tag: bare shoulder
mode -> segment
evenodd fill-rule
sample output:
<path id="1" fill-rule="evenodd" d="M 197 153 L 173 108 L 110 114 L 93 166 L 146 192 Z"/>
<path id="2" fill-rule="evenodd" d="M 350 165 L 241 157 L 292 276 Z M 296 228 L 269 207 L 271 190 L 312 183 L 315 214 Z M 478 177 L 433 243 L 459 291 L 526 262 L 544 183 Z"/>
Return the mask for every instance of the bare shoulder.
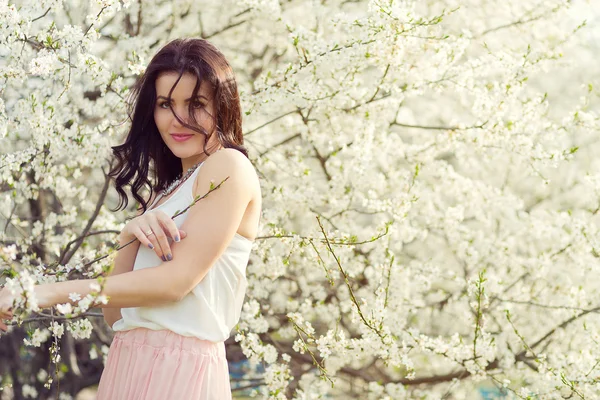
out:
<path id="1" fill-rule="evenodd" d="M 258 176 L 252 163 L 246 156 L 236 149 L 226 148 L 208 157 L 202 165 L 194 183 L 194 194 L 202 185 L 202 181 L 206 182 L 212 180 L 217 184 L 227 177 L 233 178 L 239 184 L 245 187 L 245 189 L 251 191 L 253 200 L 260 192 L 260 188 Z"/>

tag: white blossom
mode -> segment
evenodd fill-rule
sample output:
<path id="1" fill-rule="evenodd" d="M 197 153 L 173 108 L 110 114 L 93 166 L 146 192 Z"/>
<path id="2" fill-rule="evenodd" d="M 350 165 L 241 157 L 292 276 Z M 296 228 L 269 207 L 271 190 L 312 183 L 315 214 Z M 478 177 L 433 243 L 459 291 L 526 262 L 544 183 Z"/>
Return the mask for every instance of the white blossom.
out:
<path id="1" fill-rule="evenodd" d="M 67 323 L 67 328 L 72 335 L 76 339 L 85 339 L 89 338 L 92 332 L 92 324 L 87 318 L 83 318 L 75 321 L 71 321 Z"/>
<path id="2" fill-rule="evenodd" d="M 236 76 L 243 114 L 244 144 L 259 175 L 263 199 L 261 219 L 246 271 L 248 288 L 234 338 L 249 362 L 243 378 L 262 383 L 252 390 L 255 398 L 283 398 L 292 385 L 295 399 L 341 398 L 390 399 L 470 398 L 483 386 L 504 387 L 509 396 L 548 399 L 567 397 L 597 398 L 598 321 L 593 310 L 600 302 L 599 213 L 600 184 L 598 92 L 598 3 L 560 0 L 446 1 L 383 0 L 278 2 L 274 0 L 174 1 L 89 0 L 84 6 L 73 0 L 24 0 L 16 4 L 0 1 L 0 150 L 0 222 L 3 227 L 0 250 L 0 282 L 15 296 L 19 324 L 39 311 L 33 285 L 92 278 L 91 294 L 69 293 L 69 303 L 56 305 L 59 316 L 11 326 L 8 335 L 25 328 L 25 345 L 34 347 L 63 335 L 65 325 L 74 338 L 92 341 L 89 357 L 105 362 L 109 348 L 91 336 L 91 321 L 79 318 L 95 303 L 108 304 L 96 279 L 107 272 L 115 257 L 85 264 L 110 252 L 115 231 L 121 231 L 132 209 L 112 213 L 114 189 L 99 197 L 113 147 L 123 141 L 128 129 L 127 100 L 136 78 L 143 73 L 159 48 L 175 37 L 208 37 L 226 56 Z M 54 386 L 51 375 L 32 370 L 27 395 L 37 379 Z M 452 374 L 439 385 L 413 383 L 446 374 Z M 51 361 L 60 362 L 60 352 L 53 351 Z"/>
<path id="3" fill-rule="evenodd" d="M 37 398 L 38 394 L 37 390 L 32 386 L 28 384 L 26 384 L 22 386 L 22 392 L 24 397 L 29 398 Z"/>
<path id="4" fill-rule="evenodd" d="M 52 325 L 48 328 L 50 332 L 52 332 L 57 338 L 61 338 L 64 332 L 64 325 L 56 322 L 57 321 L 52 321 L 51 324 Z"/>
<path id="5" fill-rule="evenodd" d="M 29 338 L 24 338 L 23 340 L 24 344 L 28 346 L 39 347 L 50 337 L 50 330 L 37 328 L 31 333 Z"/>

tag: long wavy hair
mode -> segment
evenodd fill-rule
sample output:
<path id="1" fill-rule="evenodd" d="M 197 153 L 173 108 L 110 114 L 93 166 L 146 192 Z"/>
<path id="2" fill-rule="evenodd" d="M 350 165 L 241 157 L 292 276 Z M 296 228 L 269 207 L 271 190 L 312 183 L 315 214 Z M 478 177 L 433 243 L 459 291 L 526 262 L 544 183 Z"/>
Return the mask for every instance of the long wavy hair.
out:
<path id="1" fill-rule="evenodd" d="M 212 116 L 218 140 L 223 147 L 236 149 L 248 157 L 248 152 L 243 143 L 241 107 L 235 77 L 231 67 L 222 53 L 213 45 L 206 40 L 193 38 L 174 39 L 160 49 L 150 62 L 145 71 L 136 81 L 129 94 L 128 111 L 131 127 L 123 144 L 111 147 L 117 163 L 109 171 L 108 176 L 115 178 L 115 187 L 119 195 L 120 200 L 115 212 L 128 206 L 128 197 L 123 187 L 129 185 L 133 196 L 140 204 L 145 213 L 150 199 L 144 199 L 140 194 L 143 187 L 147 185 L 151 191 L 158 192 L 164 189 L 182 174 L 182 166 L 180 158 L 176 157 L 165 144 L 154 121 L 154 110 L 157 98 L 155 80 L 163 73 L 177 73 L 179 77 L 169 92 L 169 98 L 184 73 L 193 74 L 197 79 L 193 93 L 197 93 L 203 82 L 207 82 L 213 90 L 216 116 Z M 191 120 L 189 125 L 178 117 L 169 102 L 169 106 L 175 117 L 183 126 L 205 136 L 204 152 L 208 157 L 207 147 L 209 133 L 197 123 L 194 110 L 194 102 L 190 100 L 188 111 Z"/>

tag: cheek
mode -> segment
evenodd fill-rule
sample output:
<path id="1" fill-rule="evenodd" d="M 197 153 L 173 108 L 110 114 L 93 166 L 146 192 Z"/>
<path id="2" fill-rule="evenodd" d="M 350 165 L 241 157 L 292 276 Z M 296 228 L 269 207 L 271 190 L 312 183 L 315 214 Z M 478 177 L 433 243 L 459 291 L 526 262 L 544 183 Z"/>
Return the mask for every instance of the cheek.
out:
<path id="1" fill-rule="evenodd" d="M 205 119 L 206 113 L 204 109 L 200 108 L 201 109 L 195 109 L 193 112 L 194 118 L 198 121 Z"/>
<path id="2" fill-rule="evenodd" d="M 155 110 L 154 115 L 154 120 L 157 127 L 161 133 L 164 129 L 165 124 L 167 118 L 166 118 L 164 113 L 159 110 Z"/>
<path id="3" fill-rule="evenodd" d="M 212 115 L 214 115 L 214 110 L 211 108 L 205 108 L 207 109 L 203 109 L 199 112 L 196 115 L 197 120 L 203 124 L 212 124 L 213 119 Z"/>

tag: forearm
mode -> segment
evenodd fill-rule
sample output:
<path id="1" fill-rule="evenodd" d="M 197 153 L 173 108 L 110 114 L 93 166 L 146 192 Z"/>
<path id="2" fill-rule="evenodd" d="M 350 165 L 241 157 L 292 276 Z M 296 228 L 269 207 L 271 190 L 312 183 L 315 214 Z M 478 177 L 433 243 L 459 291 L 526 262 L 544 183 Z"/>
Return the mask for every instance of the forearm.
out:
<path id="1" fill-rule="evenodd" d="M 119 251 L 114 260 L 113 268 L 109 275 L 109 276 L 113 276 L 132 271 L 134 266 L 135 258 L 139 249 L 140 241 L 136 241 L 119 250 Z M 122 318 L 121 308 L 117 307 L 111 307 L 110 305 L 106 305 L 102 310 L 105 322 L 111 327 L 118 320 Z M 119 245 L 123 246 L 129 240 L 123 239 L 120 235 L 119 240 Z"/>
<path id="2" fill-rule="evenodd" d="M 147 268 L 107 277 L 102 292 L 109 299 L 107 304 L 97 303 L 92 306 L 101 308 L 143 307 L 160 305 L 179 300 L 179 296 L 173 285 L 168 283 L 173 281 L 171 272 L 161 264 L 156 267 Z M 89 285 L 98 282 L 94 279 L 83 279 L 39 285 L 35 287 L 35 292 L 40 308 L 47 308 L 59 304 L 69 303 L 77 304 L 69 299 L 69 293 L 79 293 L 82 298 L 94 291 Z"/>

